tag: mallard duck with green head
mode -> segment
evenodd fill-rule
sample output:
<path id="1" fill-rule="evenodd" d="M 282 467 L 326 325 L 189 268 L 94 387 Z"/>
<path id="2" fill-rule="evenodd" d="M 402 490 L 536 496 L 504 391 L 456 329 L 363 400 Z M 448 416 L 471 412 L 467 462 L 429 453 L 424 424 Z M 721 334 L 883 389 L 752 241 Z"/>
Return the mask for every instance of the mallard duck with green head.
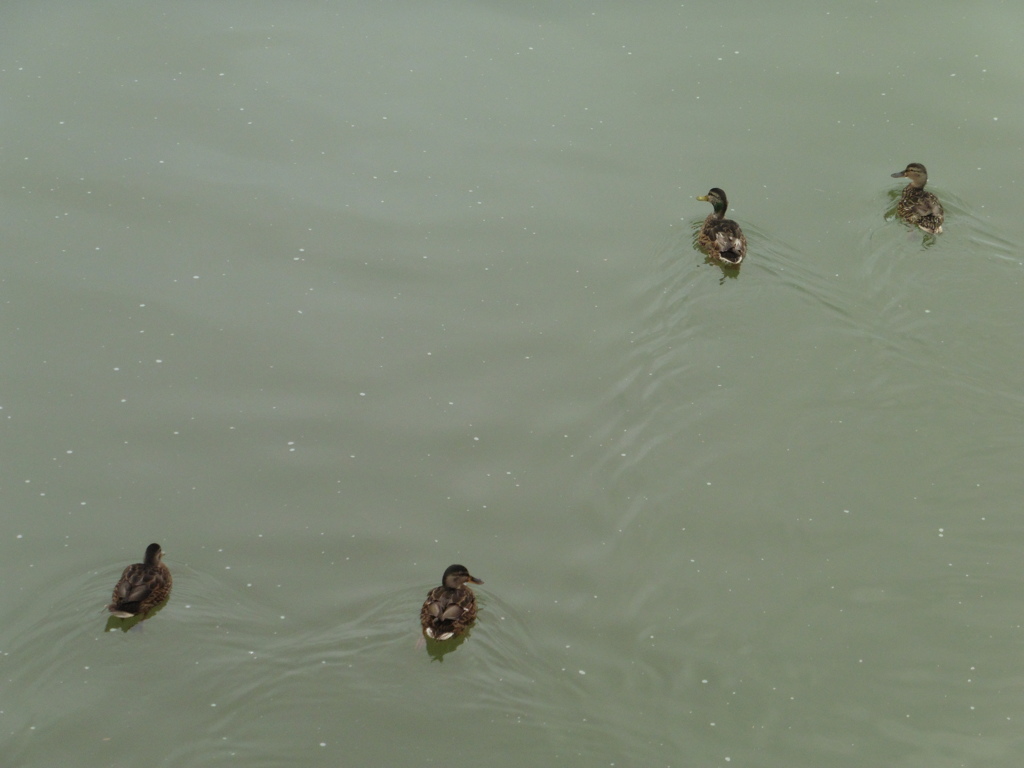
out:
<path id="1" fill-rule="evenodd" d="M 439 641 L 448 640 L 463 633 L 475 619 L 477 610 L 475 594 L 465 583 L 483 584 L 483 581 L 471 575 L 465 566 L 454 563 L 445 570 L 441 585 L 430 590 L 422 607 L 420 616 L 422 629 L 426 637 Z"/>
<path id="2" fill-rule="evenodd" d="M 139 615 L 144 615 L 167 600 L 172 589 L 172 578 L 169 569 L 162 561 L 163 552 L 159 544 L 153 542 L 147 548 L 143 562 L 130 565 L 125 568 L 113 591 L 112 601 L 107 607 L 112 615 L 119 618 L 128 618 Z"/>
<path id="3" fill-rule="evenodd" d="M 903 190 L 896 211 L 898 216 L 909 224 L 916 226 L 927 233 L 938 234 L 943 232 L 944 210 L 937 197 L 924 189 L 928 179 L 926 167 L 919 163 L 910 163 L 903 171 L 891 174 L 893 178 L 907 177 L 910 182 Z"/>
<path id="4" fill-rule="evenodd" d="M 745 257 L 747 241 L 739 225 L 734 221 L 724 218 L 728 205 L 725 192 L 719 188 L 712 188 L 706 195 L 697 197 L 699 201 L 711 202 L 714 211 L 706 217 L 698 235 L 698 243 L 712 259 L 720 261 L 727 266 L 738 267 Z"/>

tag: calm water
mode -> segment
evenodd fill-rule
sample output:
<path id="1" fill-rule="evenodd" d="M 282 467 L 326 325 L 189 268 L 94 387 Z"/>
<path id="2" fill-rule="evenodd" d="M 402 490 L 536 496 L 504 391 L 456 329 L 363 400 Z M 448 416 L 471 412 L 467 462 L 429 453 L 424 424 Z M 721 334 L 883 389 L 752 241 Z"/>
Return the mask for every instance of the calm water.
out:
<path id="1" fill-rule="evenodd" d="M 0 282 L 4 384 L 0 392 L 3 591 L 0 595 L 0 752 L 5 766 L 883 766 L 1020 766 L 1024 699 L 1024 599 L 1020 590 L 1024 251 L 1020 9 L 1014 2 L 914 3 L 240 3 L 21 3 L 5 11 L 0 57 L 5 265 Z M 452 561 L 482 577 L 480 618 L 468 638 L 445 652 L 417 646 L 419 603 Z M 168 606 L 139 629 L 107 631 L 103 609 L 118 574 L 154 540 L 162 544 L 176 583 Z M 708 264 L 692 244 L 709 186 L 724 187 L 751 247 L 739 274 Z M 930 241 L 887 217 L 900 186 L 890 173 L 922 161 L 947 212 L 946 233 Z"/>

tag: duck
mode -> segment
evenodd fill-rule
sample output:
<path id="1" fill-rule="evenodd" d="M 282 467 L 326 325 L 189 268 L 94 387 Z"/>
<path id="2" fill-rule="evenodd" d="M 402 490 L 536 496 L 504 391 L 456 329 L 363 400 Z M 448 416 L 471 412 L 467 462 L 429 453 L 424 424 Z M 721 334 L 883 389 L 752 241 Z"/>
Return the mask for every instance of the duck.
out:
<path id="1" fill-rule="evenodd" d="M 475 594 L 465 583 L 483 584 L 483 581 L 471 575 L 465 565 L 453 564 L 446 569 L 443 575 L 441 585 L 430 590 L 421 609 L 420 619 L 423 632 L 428 638 L 438 641 L 444 641 L 460 635 L 475 621 L 477 610 Z"/>
<path id="2" fill-rule="evenodd" d="M 738 267 L 745 257 L 747 245 L 746 239 L 739 225 L 734 221 L 724 218 L 728 205 L 725 192 L 719 188 L 713 188 L 705 195 L 696 198 L 700 201 L 710 202 L 713 206 L 713 212 L 706 217 L 700 230 L 697 242 L 709 255 L 714 260 L 720 261 L 727 266 Z"/>
<path id="3" fill-rule="evenodd" d="M 125 568 L 113 591 L 112 602 L 106 607 L 115 618 L 128 618 L 145 614 L 168 599 L 172 586 L 172 577 L 168 568 L 162 561 L 163 552 L 159 544 L 153 543 L 147 547 L 143 562 L 132 564 Z"/>
<path id="4" fill-rule="evenodd" d="M 937 197 L 924 189 L 928 176 L 925 166 L 919 163 L 909 163 L 903 171 L 890 174 L 894 178 L 907 178 L 911 181 L 903 190 L 896 209 L 897 215 L 906 222 L 919 228 L 927 233 L 938 234 L 943 232 L 944 210 Z"/>

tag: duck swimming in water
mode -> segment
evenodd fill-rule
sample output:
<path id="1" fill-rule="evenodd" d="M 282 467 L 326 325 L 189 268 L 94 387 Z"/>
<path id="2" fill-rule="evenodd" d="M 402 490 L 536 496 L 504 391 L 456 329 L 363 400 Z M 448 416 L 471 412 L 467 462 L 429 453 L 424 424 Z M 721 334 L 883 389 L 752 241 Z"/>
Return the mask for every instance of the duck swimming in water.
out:
<path id="1" fill-rule="evenodd" d="M 125 568 L 113 591 L 112 602 L 106 607 L 114 617 L 127 618 L 147 613 L 167 600 L 171 591 L 172 579 L 170 571 L 162 561 L 163 551 L 158 543 L 148 545 L 143 562 L 130 565 Z"/>
<path id="2" fill-rule="evenodd" d="M 477 610 L 475 594 L 465 583 L 483 584 L 483 581 L 470 575 L 466 567 L 458 564 L 453 564 L 445 570 L 441 585 L 430 590 L 421 609 L 420 619 L 423 632 L 429 638 L 439 641 L 447 640 L 462 634 L 475 620 Z"/>
<path id="3" fill-rule="evenodd" d="M 708 254 L 711 258 L 731 267 L 738 267 L 745 257 L 747 242 L 739 225 L 734 221 L 724 218 L 728 205 L 725 192 L 719 188 L 712 188 L 706 195 L 697 197 L 699 201 L 711 202 L 714 211 L 706 217 L 700 230 L 697 242 Z"/>
<path id="4" fill-rule="evenodd" d="M 942 225 L 944 221 L 944 210 L 937 197 L 924 189 L 928 179 L 926 167 L 919 163 L 910 163 L 903 171 L 891 174 L 893 178 L 907 177 L 911 182 L 903 189 L 896 211 L 898 216 L 909 224 L 916 226 L 927 233 L 936 234 L 943 233 Z"/>

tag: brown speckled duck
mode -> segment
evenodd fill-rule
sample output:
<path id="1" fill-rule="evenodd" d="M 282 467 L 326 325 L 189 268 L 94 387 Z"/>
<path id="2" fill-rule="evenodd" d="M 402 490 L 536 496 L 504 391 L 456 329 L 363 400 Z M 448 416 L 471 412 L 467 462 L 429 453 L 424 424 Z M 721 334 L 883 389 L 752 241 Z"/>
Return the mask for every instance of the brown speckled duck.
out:
<path id="1" fill-rule="evenodd" d="M 893 178 L 907 177 L 911 182 L 904 189 L 897 205 L 897 215 L 906 222 L 928 233 L 935 234 L 943 233 L 942 225 L 944 220 L 944 210 L 938 199 L 933 193 L 925 191 L 928 175 L 925 166 L 919 163 L 910 163 L 903 171 L 891 174 Z"/>
<path id="2" fill-rule="evenodd" d="M 130 565 L 124 569 L 120 579 L 113 590 L 112 601 L 107 607 L 112 615 L 119 618 L 127 618 L 146 613 L 167 600 L 171 591 L 172 579 L 170 571 L 162 561 L 162 549 L 158 543 L 148 545 L 143 562 Z"/>
<path id="3" fill-rule="evenodd" d="M 738 267 L 745 257 L 747 242 L 738 224 L 734 221 L 724 218 L 728 205 L 725 192 L 719 188 L 712 188 L 706 195 L 697 197 L 698 200 L 709 202 L 713 205 L 713 212 L 706 217 L 698 236 L 698 243 L 708 254 L 711 258 L 731 267 Z"/>
<path id="4" fill-rule="evenodd" d="M 483 584 L 482 580 L 473 577 L 464 565 L 454 564 L 445 569 L 441 585 L 430 590 L 422 607 L 420 617 L 423 632 L 429 638 L 439 641 L 447 640 L 462 634 L 476 618 L 476 597 L 466 583 Z"/>

